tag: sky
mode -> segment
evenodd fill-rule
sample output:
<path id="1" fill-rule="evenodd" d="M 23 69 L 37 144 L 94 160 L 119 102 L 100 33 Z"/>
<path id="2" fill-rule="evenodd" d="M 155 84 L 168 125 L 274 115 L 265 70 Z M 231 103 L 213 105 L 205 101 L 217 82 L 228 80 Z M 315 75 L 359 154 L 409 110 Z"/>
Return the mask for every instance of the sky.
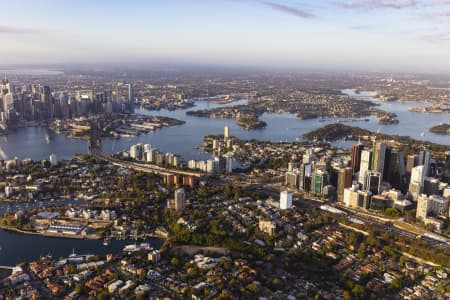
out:
<path id="1" fill-rule="evenodd" d="M 98 64 L 183 63 L 203 65 L 246 66 L 330 70 L 397 71 L 437 73 L 450 73 L 450 0 L 202 0 L 0 0 L 1 13 L 0 22 L 0 64 L 47 64 L 70 63 Z"/>

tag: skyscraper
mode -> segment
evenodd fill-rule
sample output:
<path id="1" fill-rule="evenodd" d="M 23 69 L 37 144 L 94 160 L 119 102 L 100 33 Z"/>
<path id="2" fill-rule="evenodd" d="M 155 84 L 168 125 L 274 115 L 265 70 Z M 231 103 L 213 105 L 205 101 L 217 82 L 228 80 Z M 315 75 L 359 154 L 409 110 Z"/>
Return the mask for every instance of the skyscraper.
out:
<path id="1" fill-rule="evenodd" d="M 372 162 L 372 170 L 381 173 L 381 177 L 383 178 L 384 167 L 385 163 L 386 153 L 387 148 L 386 144 L 382 142 L 377 142 L 379 143 L 375 143 L 373 151 Z"/>
<path id="2" fill-rule="evenodd" d="M 128 85 L 128 99 L 131 104 L 134 100 L 133 90 L 132 85 L 130 82 Z"/>
<path id="3" fill-rule="evenodd" d="M 224 141 L 226 141 L 229 137 L 229 128 L 226 124 L 224 127 Z"/>
<path id="4" fill-rule="evenodd" d="M 323 187 L 327 185 L 328 183 L 328 173 L 320 170 L 317 170 L 312 174 L 311 191 L 313 193 L 321 196 Z"/>
<path id="5" fill-rule="evenodd" d="M 386 160 L 384 171 L 384 179 L 389 182 L 391 186 L 399 190 L 405 191 L 406 187 L 406 172 L 404 154 L 403 150 L 396 148 L 394 148 L 389 151 L 385 151 L 387 155 L 389 152 L 389 159 Z"/>
<path id="6" fill-rule="evenodd" d="M 365 191 L 369 191 L 373 194 L 379 194 L 380 190 L 381 180 L 381 172 L 370 171 L 366 172 L 365 181 L 364 180 L 363 190 Z"/>
<path id="7" fill-rule="evenodd" d="M 424 167 L 424 176 L 428 176 L 429 172 L 430 165 L 431 159 L 431 150 L 426 149 L 420 151 L 418 161 L 418 165 L 423 165 Z"/>
<path id="8" fill-rule="evenodd" d="M 355 173 L 359 171 L 360 170 L 361 160 L 361 153 L 365 146 L 359 143 L 358 144 L 354 144 L 352 147 L 352 157 L 351 164 L 352 172 Z"/>
<path id="9" fill-rule="evenodd" d="M 362 150 L 361 153 L 361 158 L 358 182 L 361 184 L 364 184 L 365 180 L 365 176 L 368 171 L 371 170 L 372 152 L 371 150 Z"/>
<path id="10" fill-rule="evenodd" d="M 418 165 L 419 156 L 417 155 L 408 155 L 406 165 L 406 172 L 409 174 L 411 174 L 413 168 Z"/>
<path id="11" fill-rule="evenodd" d="M 337 190 L 337 200 L 339 201 L 343 201 L 344 191 L 344 189 L 352 186 L 352 169 L 348 167 L 346 168 L 340 168 L 338 173 Z"/>

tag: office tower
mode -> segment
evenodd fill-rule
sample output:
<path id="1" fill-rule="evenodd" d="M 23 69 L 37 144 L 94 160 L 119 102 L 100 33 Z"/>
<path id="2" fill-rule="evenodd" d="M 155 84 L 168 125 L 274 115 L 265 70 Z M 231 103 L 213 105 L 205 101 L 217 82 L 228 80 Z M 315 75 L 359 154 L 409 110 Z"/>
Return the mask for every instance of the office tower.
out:
<path id="1" fill-rule="evenodd" d="M 386 159 L 385 166 L 384 177 L 386 181 L 387 181 L 396 189 L 404 191 L 406 187 L 406 172 L 404 154 L 403 150 L 395 148 L 386 151 L 387 156 L 390 158 Z"/>
<path id="2" fill-rule="evenodd" d="M 226 141 L 229 137 L 229 128 L 228 126 L 224 126 L 224 141 Z"/>
<path id="3" fill-rule="evenodd" d="M 322 195 L 322 188 L 328 184 L 328 172 L 319 170 L 315 171 L 314 171 L 311 177 L 311 192 L 318 195 Z"/>
<path id="4" fill-rule="evenodd" d="M 412 168 L 416 167 L 418 165 L 419 157 L 418 155 L 408 155 L 406 165 L 406 172 L 409 174 L 411 174 L 412 170 Z"/>
<path id="5" fill-rule="evenodd" d="M 175 205 L 175 210 L 180 211 L 184 209 L 185 207 L 185 193 L 184 188 L 180 188 L 175 191 L 174 199 Z"/>
<path id="6" fill-rule="evenodd" d="M 131 104 L 134 100 L 134 98 L 132 85 L 130 82 L 128 85 L 128 100 Z"/>
<path id="7" fill-rule="evenodd" d="M 354 144 L 352 147 L 352 157 L 351 164 L 352 172 L 355 173 L 359 171 L 360 170 L 361 160 L 361 153 L 365 146 L 359 143 L 358 144 Z"/>
<path id="8" fill-rule="evenodd" d="M 436 194 L 438 193 L 440 181 L 438 179 L 434 178 L 427 177 L 424 179 L 423 192 L 424 194 L 431 195 Z"/>
<path id="9" fill-rule="evenodd" d="M 290 209 L 292 206 L 292 193 L 288 191 L 282 191 L 280 194 L 280 209 L 284 210 L 286 209 Z"/>
<path id="10" fill-rule="evenodd" d="M 429 176 L 429 169 L 431 161 L 431 150 L 426 149 L 420 151 L 418 161 L 418 165 L 424 165 L 424 175 L 425 177 Z"/>
<path id="11" fill-rule="evenodd" d="M 228 155 L 226 156 L 225 157 L 226 161 L 226 165 L 225 169 L 226 173 L 231 173 L 233 172 L 234 164 L 234 159 L 232 155 Z"/>
<path id="12" fill-rule="evenodd" d="M 380 210 L 378 211 L 384 210 L 387 208 L 392 207 L 392 201 L 387 198 L 386 196 L 382 195 L 373 195 L 371 199 L 370 205 L 370 209 L 375 210 Z"/>
<path id="13" fill-rule="evenodd" d="M 416 201 L 418 196 L 423 192 L 424 178 L 425 178 L 424 173 L 424 167 L 422 164 L 421 166 L 417 166 L 412 168 L 411 171 L 411 177 L 409 186 L 408 190 L 410 193 L 412 197 L 412 199 Z"/>
<path id="14" fill-rule="evenodd" d="M 365 208 L 363 209 L 368 209 L 370 208 L 371 200 L 372 193 L 369 191 L 358 191 L 358 207 Z"/>
<path id="15" fill-rule="evenodd" d="M 373 151 L 372 160 L 372 170 L 381 173 L 381 177 L 383 178 L 384 166 L 385 166 L 386 152 L 387 148 L 386 144 L 382 142 L 377 142 L 379 143 L 375 143 Z"/>
<path id="16" fill-rule="evenodd" d="M 343 201 L 344 191 L 344 189 L 352 186 L 352 169 L 348 167 L 346 168 L 340 168 L 338 173 L 337 188 L 337 200 L 339 201 Z"/>
<path id="17" fill-rule="evenodd" d="M 373 195 L 380 194 L 381 177 L 382 176 L 380 172 L 371 171 L 367 172 L 366 171 L 365 182 L 364 180 L 363 190 L 366 191 L 370 191 Z"/>
<path id="18" fill-rule="evenodd" d="M 364 184 L 366 173 L 367 172 L 370 170 L 371 170 L 372 152 L 371 150 L 362 150 L 361 152 L 360 163 L 360 167 L 358 181 L 360 184 Z"/>

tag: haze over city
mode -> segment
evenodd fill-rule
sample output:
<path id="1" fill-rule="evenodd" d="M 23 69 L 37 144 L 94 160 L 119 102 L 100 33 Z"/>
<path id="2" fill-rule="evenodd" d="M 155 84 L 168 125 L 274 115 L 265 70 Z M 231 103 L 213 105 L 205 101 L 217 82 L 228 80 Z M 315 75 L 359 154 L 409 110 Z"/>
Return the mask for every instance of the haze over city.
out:
<path id="1" fill-rule="evenodd" d="M 0 4 L 4 12 L 0 21 L 1 54 L 1 64 L 59 64 L 63 63 L 112 64 L 186 64 L 250 67 L 268 67 L 300 69 L 384 71 L 408 71 L 432 73 L 447 73 L 450 68 L 450 0 L 340 0 L 306 1 L 211 0 L 197 1 L 187 0 L 149 1 L 65 1 L 45 0 L 27 1 L 23 0 L 7 1 L 1 0 Z"/>

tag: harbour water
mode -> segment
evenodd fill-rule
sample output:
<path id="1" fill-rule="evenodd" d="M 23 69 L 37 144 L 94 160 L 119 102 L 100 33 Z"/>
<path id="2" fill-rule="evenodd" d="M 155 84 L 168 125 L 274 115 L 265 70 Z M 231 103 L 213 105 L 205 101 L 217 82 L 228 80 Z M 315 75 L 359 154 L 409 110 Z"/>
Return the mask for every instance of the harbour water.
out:
<path id="1" fill-rule="evenodd" d="M 48 237 L 36 235 L 17 233 L 0 229 L 0 265 L 13 266 L 22 262 L 35 260 L 50 254 L 54 258 L 66 257 L 74 251 L 78 254 L 96 254 L 119 253 L 125 245 L 134 243 L 136 241 L 124 240 L 113 240 L 105 247 L 102 240 L 86 240 Z M 81 200 L 67 200 L 57 199 L 53 201 L 14 203 L 0 203 L 0 214 L 7 212 L 13 213 L 19 210 L 28 211 L 38 207 L 75 205 L 80 206 L 87 204 Z M 164 241 L 156 238 L 146 240 L 153 248 L 159 249 Z"/>
<path id="2" fill-rule="evenodd" d="M 197 101 L 194 108 L 171 111 L 167 110 L 151 111 L 140 108 L 136 109 L 136 113 L 167 116 L 186 121 L 183 125 L 162 128 L 151 133 L 129 138 L 113 139 L 106 139 L 102 141 L 103 152 L 114 153 L 128 149 L 131 145 L 139 142 L 148 143 L 164 151 L 179 154 L 186 160 L 193 159 L 204 159 L 210 156 L 195 149 L 203 143 L 203 136 L 211 134 L 222 134 L 224 125 L 229 125 L 231 135 L 244 139 L 268 140 L 276 142 L 289 142 L 298 140 L 302 134 L 329 124 L 347 121 L 342 119 L 310 120 L 299 120 L 292 114 L 263 114 L 260 118 L 268 124 L 266 128 L 247 131 L 243 128 L 235 124 L 234 120 L 228 119 L 210 119 L 186 115 L 186 111 L 194 109 L 203 109 L 215 107 L 219 105 L 205 101 Z M 50 153 L 55 153 L 59 159 L 68 159 L 77 153 L 87 153 L 87 144 L 85 140 L 68 138 L 49 129 L 40 127 L 19 128 L 6 136 L 0 137 L 0 159 L 10 159 L 16 156 L 22 158 L 31 158 L 35 160 L 47 159 Z M 430 114 L 409 112 L 407 107 L 426 105 L 422 103 L 410 102 L 406 103 L 394 102 L 385 103 L 373 100 L 380 104 L 379 108 L 396 113 L 400 123 L 392 125 L 379 125 L 376 117 L 369 117 L 367 122 L 363 119 L 350 121 L 346 124 L 384 133 L 410 136 L 415 139 L 450 145 L 450 136 L 445 136 L 432 133 L 428 131 L 429 128 L 443 122 L 448 122 L 449 114 Z M 346 92 L 362 99 L 372 99 L 370 93 L 355 94 L 352 90 L 346 90 Z M 243 100 L 227 105 L 243 104 Z M 351 146 L 350 141 L 348 145 L 341 143 L 344 147 Z"/>
<path id="3" fill-rule="evenodd" d="M 95 254 L 104 255 L 110 253 L 116 254 L 121 252 L 125 245 L 132 244 L 136 241 L 126 240 L 112 240 L 108 246 L 104 246 L 102 240 L 88 240 L 72 239 L 48 237 L 37 235 L 22 234 L 3 230 L 0 230 L 0 265 L 13 266 L 19 263 L 36 260 L 43 256 L 50 255 L 54 258 L 66 257 L 74 251 L 78 254 Z M 155 238 L 145 240 L 155 249 L 159 249 L 162 246 L 163 240 Z"/>

